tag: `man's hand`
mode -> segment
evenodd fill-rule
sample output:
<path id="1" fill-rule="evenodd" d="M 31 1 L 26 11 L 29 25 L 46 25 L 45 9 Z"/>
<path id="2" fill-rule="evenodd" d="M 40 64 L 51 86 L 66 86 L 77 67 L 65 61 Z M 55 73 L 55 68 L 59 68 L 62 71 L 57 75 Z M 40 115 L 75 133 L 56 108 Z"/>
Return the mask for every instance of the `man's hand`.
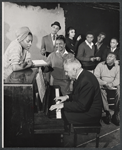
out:
<path id="1" fill-rule="evenodd" d="M 67 94 L 66 96 L 55 97 L 54 100 L 57 102 L 59 99 L 61 103 L 67 100 L 68 98 Z"/>
<path id="2" fill-rule="evenodd" d="M 107 83 L 107 85 L 109 88 L 113 87 L 113 83 Z"/>
<path id="3" fill-rule="evenodd" d="M 108 89 L 113 87 L 113 83 L 106 83 L 105 85 L 107 89 L 108 87 Z"/>
<path id="4" fill-rule="evenodd" d="M 96 61 L 100 61 L 102 59 L 99 57 L 95 57 Z"/>
<path id="5" fill-rule="evenodd" d="M 94 62 L 95 61 L 95 57 L 90 58 L 91 61 Z"/>
<path id="6" fill-rule="evenodd" d="M 49 109 L 49 110 L 53 111 L 55 108 L 56 110 L 57 111 L 63 108 L 64 106 L 64 104 L 62 103 L 58 104 L 56 104 L 51 106 Z"/>

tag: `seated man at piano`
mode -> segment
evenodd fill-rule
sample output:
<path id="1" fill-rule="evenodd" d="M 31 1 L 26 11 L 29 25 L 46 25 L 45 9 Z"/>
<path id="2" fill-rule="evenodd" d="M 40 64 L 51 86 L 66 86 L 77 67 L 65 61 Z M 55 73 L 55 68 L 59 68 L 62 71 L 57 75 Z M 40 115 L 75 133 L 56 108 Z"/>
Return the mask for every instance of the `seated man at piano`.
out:
<path id="1" fill-rule="evenodd" d="M 47 60 L 48 65 L 52 67 L 53 68 L 53 72 L 52 70 L 50 78 L 49 80 L 51 80 L 50 84 L 54 85 L 58 85 L 60 86 L 62 95 L 64 95 L 70 92 L 70 88 L 69 90 L 71 80 L 66 76 L 64 71 L 63 64 L 64 60 L 70 59 L 75 57 L 74 56 L 72 53 L 67 52 L 65 48 L 66 44 L 65 37 L 63 35 L 59 35 L 56 39 L 56 47 L 55 45 L 56 51 L 51 53 L 48 57 Z"/>
<path id="2" fill-rule="evenodd" d="M 92 73 L 87 71 L 82 68 L 81 64 L 78 60 L 74 58 L 74 59 L 65 60 L 64 62 L 64 66 L 65 74 L 72 80 L 74 80 L 73 90 L 71 94 L 68 94 L 64 96 L 55 97 L 54 101 L 55 100 L 56 101 L 60 100 L 60 102 L 53 105 L 50 108 L 51 111 L 55 110 L 61 110 L 62 114 L 62 117 L 66 123 L 74 124 L 91 123 L 99 123 L 102 113 L 102 101 L 100 89 L 99 84 L 96 78 Z"/>
<path id="3" fill-rule="evenodd" d="M 13 71 L 17 71 L 27 69 L 25 68 L 30 68 L 33 64 L 31 60 L 31 55 L 29 51 L 30 48 L 32 44 L 33 38 L 33 36 L 29 28 L 27 27 L 23 27 L 19 28 L 16 32 L 16 39 L 11 42 L 4 54 L 4 79 L 6 79 Z"/>

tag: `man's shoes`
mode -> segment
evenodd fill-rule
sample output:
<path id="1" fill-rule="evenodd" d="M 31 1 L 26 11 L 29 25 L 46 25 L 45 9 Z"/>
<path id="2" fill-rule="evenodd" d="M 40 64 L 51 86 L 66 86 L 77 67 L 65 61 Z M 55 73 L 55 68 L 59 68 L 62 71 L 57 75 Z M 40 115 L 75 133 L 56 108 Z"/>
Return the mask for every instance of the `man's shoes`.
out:
<path id="1" fill-rule="evenodd" d="M 106 124 L 110 124 L 111 122 L 111 115 L 109 111 L 106 112 L 105 122 Z"/>
<path id="2" fill-rule="evenodd" d="M 121 125 L 120 124 L 119 114 L 118 113 L 114 113 L 116 114 L 113 114 L 111 121 L 111 122 L 117 126 Z"/>

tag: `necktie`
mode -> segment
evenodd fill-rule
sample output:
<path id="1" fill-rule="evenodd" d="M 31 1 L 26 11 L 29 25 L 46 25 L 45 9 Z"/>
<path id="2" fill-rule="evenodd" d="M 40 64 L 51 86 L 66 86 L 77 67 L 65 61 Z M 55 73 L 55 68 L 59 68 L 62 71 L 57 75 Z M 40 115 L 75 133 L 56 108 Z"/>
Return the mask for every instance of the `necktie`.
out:
<path id="1" fill-rule="evenodd" d="M 55 34 L 53 34 L 53 40 L 55 40 Z"/>

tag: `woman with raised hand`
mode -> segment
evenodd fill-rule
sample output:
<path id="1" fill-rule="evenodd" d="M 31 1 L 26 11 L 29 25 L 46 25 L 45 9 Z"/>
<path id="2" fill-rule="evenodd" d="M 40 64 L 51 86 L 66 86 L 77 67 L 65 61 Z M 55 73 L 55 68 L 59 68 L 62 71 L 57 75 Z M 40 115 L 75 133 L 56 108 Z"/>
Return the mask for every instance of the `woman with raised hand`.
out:
<path id="1" fill-rule="evenodd" d="M 66 31 L 66 49 L 67 51 L 72 53 L 75 54 L 76 54 L 78 46 L 78 43 L 81 39 L 81 35 L 79 35 L 76 39 L 75 41 L 75 38 L 76 30 L 72 27 L 68 27 Z"/>

